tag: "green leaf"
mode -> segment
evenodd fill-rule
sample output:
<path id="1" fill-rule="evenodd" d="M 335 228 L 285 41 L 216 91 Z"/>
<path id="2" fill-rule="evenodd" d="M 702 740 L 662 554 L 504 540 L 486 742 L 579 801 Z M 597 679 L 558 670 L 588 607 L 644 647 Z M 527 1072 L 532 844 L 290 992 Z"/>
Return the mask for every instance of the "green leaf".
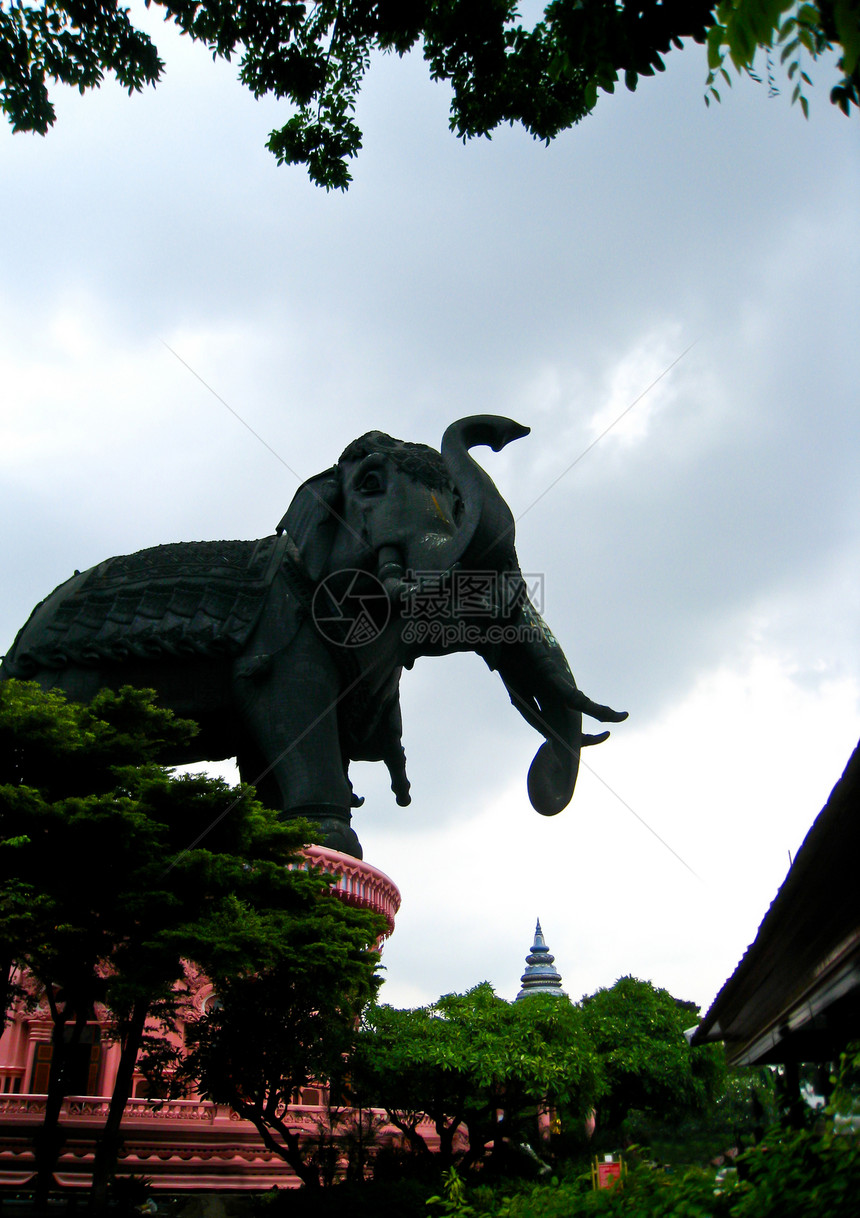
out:
<path id="1" fill-rule="evenodd" d="M 834 0 L 833 17 L 839 41 L 843 47 L 842 69 L 846 76 L 852 76 L 860 59 L 860 14 L 855 0 Z"/>
<path id="2" fill-rule="evenodd" d="M 726 42 L 726 32 L 724 27 L 720 25 L 714 25 L 709 30 L 707 36 L 707 59 L 709 70 L 714 71 L 722 65 L 724 56 L 723 47 Z"/>

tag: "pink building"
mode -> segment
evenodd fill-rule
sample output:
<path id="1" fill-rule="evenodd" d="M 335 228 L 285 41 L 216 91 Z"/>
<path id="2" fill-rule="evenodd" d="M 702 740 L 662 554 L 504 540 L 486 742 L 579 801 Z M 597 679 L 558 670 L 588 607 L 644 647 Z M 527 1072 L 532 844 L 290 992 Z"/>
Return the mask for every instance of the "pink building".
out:
<path id="1" fill-rule="evenodd" d="M 118 1169 L 120 1175 L 145 1175 L 156 1189 L 171 1191 L 227 1189 L 233 1190 L 295 1187 L 299 1183 L 286 1162 L 265 1148 L 254 1127 L 226 1107 L 193 1098 L 169 1102 L 147 1099 L 143 1077 L 138 1075 L 123 1120 L 124 1148 Z M 0 1039 L 0 1188 L 26 1188 L 33 1177 L 32 1137 L 43 1117 L 51 1055 L 52 1023 L 45 1005 L 31 1012 L 17 1011 Z M 59 1187 L 88 1187 L 96 1137 L 104 1124 L 119 1061 L 119 1047 L 102 1036 L 103 1020 L 98 1017 L 86 1029 L 75 1068 L 74 1092 L 64 1100 L 62 1122 L 67 1139 L 55 1178 Z M 310 865 L 321 867 L 336 877 L 336 893 L 342 900 L 383 914 L 391 934 L 401 895 L 391 879 L 371 864 L 317 845 L 306 850 Z M 293 1110 L 297 1121 L 313 1137 L 328 1114 L 324 1087 L 307 1087 L 295 1099 Z M 213 988 L 206 978 L 188 966 L 189 1018 L 204 1013 Z M 379 1136 L 395 1140 L 397 1131 L 382 1129 Z"/>

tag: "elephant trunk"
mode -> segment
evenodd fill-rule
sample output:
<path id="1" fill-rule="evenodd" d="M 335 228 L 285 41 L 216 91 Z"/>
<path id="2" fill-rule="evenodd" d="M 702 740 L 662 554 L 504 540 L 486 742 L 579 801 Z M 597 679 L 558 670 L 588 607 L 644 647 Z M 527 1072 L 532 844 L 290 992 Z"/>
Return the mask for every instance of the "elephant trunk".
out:
<path id="1" fill-rule="evenodd" d="M 555 815 L 563 810 L 571 800 L 577 779 L 583 742 L 582 713 L 568 702 L 560 691 L 554 689 L 539 696 L 540 712 L 537 728 L 546 739 L 537 752 L 529 768 L 527 785 L 530 802 L 536 811 L 545 816 Z M 573 680 L 563 654 L 556 644 L 564 671 L 573 685 Z"/>
<path id="2" fill-rule="evenodd" d="M 589 741 L 582 733 L 582 711 L 588 711 L 592 703 L 578 690 L 562 649 L 530 601 L 519 570 L 514 544 L 515 526 L 513 515 L 489 476 L 469 454 L 472 447 L 485 444 L 497 452 L 512 441 L 528 434 L 529 429 L 504 416 L 470 416 L 453 423 L 443 435 L 441 453 L 450 477 L 463 499 L 464 512 L 460 530 L 441 553 L 440 569 L 449 570 L 457 563 L 463 568 L 504 573 L 506 580 L 504 603 L 497 606 L 519 633 L 518 640 L 481 650 L 490 666 L 499 670 L 513 702 L 525 719 L 545 738 L 529 769 L 528 788 L 531 804 L 542 815 L 556 815 L 570 802 L 578 775 L 581 746 Z"/>
<path id="3" fill-rule="evenodd" d="M 449 426 L 442 437 L 441 454 L 451 479 L 462 499 L 464 511 L 458 532 L 436 555 L 437 570 L 450 570 L 457 564 L 488 570 L 504 571 L 516 562 L 514 552 L 514 517 L 492 480 L 470 455 L 469 448 L 485 444 L 497 452 L 509 443 L 528 434 L 530 429 L 504 417 L 491 415 L 477 415 L 458 420 Z"/>
<path id="4" fill-rule="evenodd" d="M 517 618 L 519 639 L 483 654 L 492 668 L 497 668 L 514 704 L 529 724 L 546 738 L 536 755 L 529 770 L 528 789 L 531 805 L 542 815 L 556 815 L 570 802 L 578 775 L 582 747 L 600 743 L 608 737 L 608 730 L 594 735 L 582 733 L 582 716 L 587 715 L 601 722 L 621 723 L 628 714 L 595 702 L 578 688 L 561 647 L 527 596 L 525 586 L 521 583 L 519 612 Z"/>
<path id="5" fill-rule="evenodd" d="M 402 554 L 398 547 L 389 545 L 380 546 L 378 553 L 378 564 L 376 576 L 383 585 L 388 596 L 392 599 L 399 595 L 405 586 L 405 572 Z"/>
<path id="6" fill-rule="evenodd" d="M 555 815 L 566 807 L 572 796 L 577 778 L 583 737 L 582 730 L 582 711 L 588 709 L 589 700 L 578 691 L 566 658 L 559 644 L 527 596 L 525 586 L 521 583 L 519 608 L 516 617 L 517 641 L 498 646 L 485 659 L 498 670 L 513 703 L 529 724 L 545 738 L 529 769 L 528 788 L 531 805 L 542 815 Z"/>

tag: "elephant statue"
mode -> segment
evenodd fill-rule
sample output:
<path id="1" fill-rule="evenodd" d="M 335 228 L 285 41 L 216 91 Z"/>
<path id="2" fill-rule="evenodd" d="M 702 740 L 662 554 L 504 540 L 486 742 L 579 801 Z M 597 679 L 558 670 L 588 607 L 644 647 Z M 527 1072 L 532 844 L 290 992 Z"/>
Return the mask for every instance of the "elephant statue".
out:
<path id="1" fill-rule="evenodd" d="M 302 484 L 274 534 L 261 540 L 167 544 L 106 561 L 69 579 L 37 606 L 0 665 L 0 679 L 30 679 L 86 702 L 104 685 L 154 688 L 163 704 L 200 725 L 191 755 L 163 758 L 166 765 L 236 757 L 242 780 L 256 784 L 260 800 L 289 817 L 304 816 L 318 824 L 327 846 L 361 858 L 361 847 L 351 824 L 351 808 L 361 805 L 348 778 L 350 760 L 384 761 L 398 805 L 410 803 L 399 699 L 399 676 L 421 656 L 473 649 L 498 671 L 516 708 L 544 738 L 528 774 L 530 803 L 543 815 L 555 815 L 569 803 L 576 782 L 581 747 L 607 737 L 582 735 L 582 714 L 617 723 L 627 716 L 593 702 L 577 689 L 563 652 L 529 598 L 514 550 L 514 518 L 492 481 L 469 453 L 478 444 L 497 451 L 529 430 L 502 416 L 471 416 L 448 427 L 440 451 L 373 431 L 350 443 L 336 465 Z"/>

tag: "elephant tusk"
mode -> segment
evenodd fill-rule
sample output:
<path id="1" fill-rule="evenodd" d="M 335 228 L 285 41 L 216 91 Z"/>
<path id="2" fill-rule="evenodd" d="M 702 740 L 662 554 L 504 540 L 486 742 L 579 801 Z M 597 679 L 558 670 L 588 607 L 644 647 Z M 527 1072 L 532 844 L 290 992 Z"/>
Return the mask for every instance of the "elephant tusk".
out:
<path id="1" fill-rule="evenodd" d="M 568 698 L 568 706 L 601 722 L 621 723 L 628 718 L 628 712 L 619 712 L 608 706 L 596 703 L 581 691 L 577 689 L 574 694 Z"/>

